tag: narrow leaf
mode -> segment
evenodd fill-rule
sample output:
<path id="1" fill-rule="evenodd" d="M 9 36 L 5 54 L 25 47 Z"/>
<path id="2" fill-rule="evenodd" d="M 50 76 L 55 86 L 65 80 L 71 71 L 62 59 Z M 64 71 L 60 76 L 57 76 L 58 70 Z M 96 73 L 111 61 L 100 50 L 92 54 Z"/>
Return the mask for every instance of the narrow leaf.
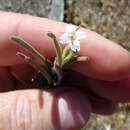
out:
<path id="1" fill-rule="evenodd" d="M 62 58 L 65 58 L 68 53 L 70 47 L 67 45 L 66 45 L 63 50 L 62 54 Z"/>
<path id="2" fill-rule="evenodd" d="M 56 51 L 58 64 L 61 68 L 62 62 L 62 50 L 57 40 L 56 41 L 56 37 L 52 32 L 48 32 L 48 36 L 52 38 L 54 41 L 54 43 Z"/>
<path id="3" fill-rule="evenodd" d="M 14 41 L 18 43 L 29 51 L 36 55 L 42 62 L 46 63 L 46 59 L 34 48 L 28 43 L 26 42 L 22 39 L 16 36 L 12 36 L 11 39 Z"/>
<path id="4" fill-rule="evenodd" d="M 65 58 L 63 62 L 62 66 L 68 62 L 74 55 L 74 54 L 70 49 L 69 53 Z"/>
<path id="5" fill-rule="evenodd" d="M 62 65 L 62 70 L 64 71 L 65 70 L 72 64 L 76 61 L 77 57 L 73 56 L 72 57 L 68 62 L 67 62 L 63 64 Z"/>
<path id="6" fill-rule="evenodd" d="M 42 75 L 46 78 L 49 84 L 51 84 L 52 81 L 50 76 L 46 70 L 45 68 L 40 65 L 35 61 L 29 57 L 24 54 L 20 52 L 17 52 L 16 56 L 17 55 L 21 58 L 26 62 L 32 66 L 35 70 L 39 72 L 40 71 Z"/>
<path id="7" fill-rule="evenodd" d="M 89 57 L 87 56 L 80 56 L 82 57 L 77 57 L 77 60 L 74 62 L 84 61 L 88 61 L 89 59 Z"/>

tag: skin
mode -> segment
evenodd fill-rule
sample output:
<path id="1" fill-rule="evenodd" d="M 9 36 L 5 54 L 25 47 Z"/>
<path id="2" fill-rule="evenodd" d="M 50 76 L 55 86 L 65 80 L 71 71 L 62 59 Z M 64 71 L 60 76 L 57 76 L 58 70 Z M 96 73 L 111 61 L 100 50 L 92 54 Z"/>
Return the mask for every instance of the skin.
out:
<path id="1" fill-rule="evenodd" d="M 16 51 L 21 51 L 26 54 L 28 53 L 24 50 L 14 42 L 10 40 L 10 36 L 14 35 L 20 37 L 29 43 L 33 46 L 43 55 L 48 58 L 54 57 L 55 53 L 54 47 L 52 44 L 52 40 L 45 34 L 49 31 L 52 31 L 58 38 L 65 29 L 68 24 L 57 22 L 42 18 L 35 17 L 27 15 L 17 14 L 12 13 L 0 12 L 0 30 L 0 85 L 0 129 L 5 130 L 10 130 L 8 129 L 17 130 L 62 130 L 78 130 L 83 127 L 88 120 L 91 112 L 108 115 L 111 114 L 117 110 L 117 104 L 120 102 L 130 102 L 130 53 L 118 45 L 94 32 L 84 29 L 87 33 L 87 37 L 83 41 L 81 44 L 81 50 L 78 54 L 81 56 L 89 56 L 90 58 L 89 62 L 76 63 L 71 66 L 68 73 L 65 77 L 65 84 L 60 86 L 61 87 L 48 90 L 42 89 L 25 89 L 26 87 L 15 79 L 14 76 L 18 76 L 20 80 L 24 81 L 28 81 L 33 77 L 34 73 L 33 69 L 16 56 Z M 32 88 L 31 84 L 29 87 Z"/>

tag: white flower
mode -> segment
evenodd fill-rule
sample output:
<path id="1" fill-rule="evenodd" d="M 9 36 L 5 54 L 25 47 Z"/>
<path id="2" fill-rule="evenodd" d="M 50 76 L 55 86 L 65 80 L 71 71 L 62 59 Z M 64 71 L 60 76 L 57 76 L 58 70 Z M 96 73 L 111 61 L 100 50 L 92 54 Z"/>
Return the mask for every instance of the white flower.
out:
<path id="1" fill-rule="evenodd" d="M 60 38 L 60 43 L 63 44 L 69 44 L 69 45 L 73 52 L 81 51 L 80 50 L 80 44 L 82 39 L 86 37 L 86 32 L 84 31 L 79 30 L 80 28 L 75 26 L 71 24 L 67 26 L 65 31 L 66 32 L 62 34 Z"/>
<path id="2" fill-rule="evenodd" d="M 107 125 L 105 126 L 106 130 L 111 130 L 111 126 L 109 125 Z"/>

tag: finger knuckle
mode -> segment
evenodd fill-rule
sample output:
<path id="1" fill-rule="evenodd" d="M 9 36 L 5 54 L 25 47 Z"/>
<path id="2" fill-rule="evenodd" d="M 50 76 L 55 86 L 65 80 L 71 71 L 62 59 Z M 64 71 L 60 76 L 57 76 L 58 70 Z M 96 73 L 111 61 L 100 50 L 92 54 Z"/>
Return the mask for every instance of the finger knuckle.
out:
<path id="1" fill-rule="evenodd" d="M 28 96 L 26 95 L 18 95 L 20 96 L 16 96 L 14 102 L 13 102 L 10 114 L 11 120 L 10 118 L 11 124 L 10 122 L 12 130 L 17 130 L 15 129 L 20 130 L 18 129 L 26 130 L 30 129 L 32 124 L 32 113 L 30 100 Z"/>

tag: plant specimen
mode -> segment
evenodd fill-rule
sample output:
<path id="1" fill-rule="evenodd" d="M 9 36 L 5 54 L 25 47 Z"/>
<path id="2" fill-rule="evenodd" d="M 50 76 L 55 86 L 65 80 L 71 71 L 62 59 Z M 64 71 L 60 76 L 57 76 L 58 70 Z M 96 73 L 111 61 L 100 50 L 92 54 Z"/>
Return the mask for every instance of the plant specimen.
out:
<path id="1" fill-rule="evenodd" d="M 31 53 L 41 60 L 43 64 L 42 65 L 35 60 L 21 52 L 17 52 L 17 54 L 16 55 L 23 59 L 26 63 L 30 64 L 36 71 L 36 73 L 33 78 L 32 76 L 31 82 L 34 83 L 36 83 L 36 86 L 46 88 L 50 88 L 59 86 L 61 84 L 64 74 L 69 66 L 75 62 L 83 61 L 87 61 L 89 58 L 85 56 L 79 57 L 78 55 L 77 57 L 77 52 L 80 51 L 80 44 L 82 39 L 86 37 L 86 32 L 80 30 L 80 27 L 77 27 L 71 24 L 67 26 L 65 31 L 62 35 L 61 33 L 60 39 L 61 40 L 57 41 L 56 37 L 52 32 L 48 32 L 47 35 L 54 40 L 53 41 L 55 47 L 56 53 L 56 57 L 52 60 L 47 59 L 43 56 L 34 48 L 28 43 L 23 40 L 19 37 L 15 36 L 12 36 L 11 39 L 20 45 L 24 48 L 30 53 Z M 61 49 L 61 44 L 65 44 L 66 45 L 62 48 Z"/>

